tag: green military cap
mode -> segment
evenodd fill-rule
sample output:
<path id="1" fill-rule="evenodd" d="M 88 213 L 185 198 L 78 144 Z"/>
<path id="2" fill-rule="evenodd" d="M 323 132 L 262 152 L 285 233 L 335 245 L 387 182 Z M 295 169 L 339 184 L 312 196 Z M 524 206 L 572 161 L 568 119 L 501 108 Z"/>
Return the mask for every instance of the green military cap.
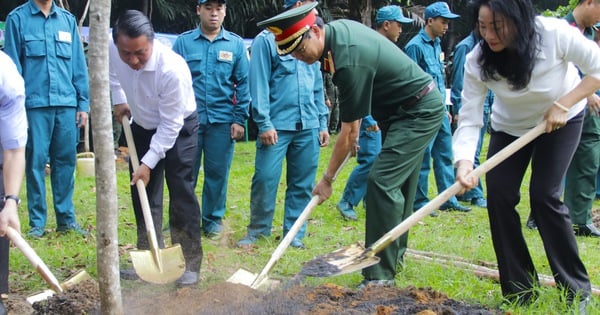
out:
<path id="1" fill-rule="evenodd" d="M 291 53 L 298 45 L 302 40 L 302 35 L 307 32 L 316 21 L 316 17 L 314 9 L 318 4 L 318 2 L 307 4 L 299 7 L 291 9 L 269 19 L 257 23 L 258 27 L 263 27 L 274 33 L 277 47 L 277 51 L 279 55 L 286 55 Z"/>

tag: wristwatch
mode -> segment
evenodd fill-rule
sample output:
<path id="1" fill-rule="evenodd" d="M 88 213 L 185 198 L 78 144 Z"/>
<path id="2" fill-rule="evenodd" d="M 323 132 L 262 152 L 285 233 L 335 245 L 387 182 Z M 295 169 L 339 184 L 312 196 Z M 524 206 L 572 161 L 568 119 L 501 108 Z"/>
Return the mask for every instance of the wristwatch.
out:
<path id="1" fill-rule="evenodd" d="M 17 205 L 17 206 L 21 204 L 21 200 L 18 196 L 14 195 L 7 195 L 5 196 L 3 201 L 5 202 L 9 199 L 11 199 L 15 201 Z"/>

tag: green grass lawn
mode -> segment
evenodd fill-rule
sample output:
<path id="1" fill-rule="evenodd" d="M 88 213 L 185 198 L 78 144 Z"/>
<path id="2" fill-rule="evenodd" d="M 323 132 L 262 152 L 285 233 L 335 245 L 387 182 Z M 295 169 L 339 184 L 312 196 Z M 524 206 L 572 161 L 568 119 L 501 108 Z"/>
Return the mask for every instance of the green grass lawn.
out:
<path id="1" fill-rule="evenodd" d="M 214 241 L 203 238 L 204 258 L 201 273 L 200 288 L 224 281 L 240 267 L 257 274 L 265 265 L 281 239 L 281 227 L 284 198 L 285 182 L 280 183 L 276 204 L 277 208 L 271 238 L 259 240 L 257 248 L 246 250 L 235 248 L 235 242 L 244 236 L 249 219 L 250 184 L 254 169 L 255 142 L 239 142 L 236 147 L 229 183 L 225 232 L 222 238 Z M 493 307 L 501 307 L 507 312 L 519 314 L 563 314 L 568 311 L 565 305 L 559 301 L 559 294 L 555 288 L 540 287 L 541 296 L 534 304 L 526 308 L 503 304 L 499 284 L 488 278 L 481 278 L 462 268 L 418 260 L 410 257 L 405 258 L 404 270 L 395 277 L 398 286 L 430 287 L 456 299 Z M 456 256 L 473 263 L 484 262 L 495 263 L 495 255 L 492 247 L 486 209 L 474 208 L 470 213 L 442 212 L 438 218 L 427 217 L 410 230 L 409 248 Z M 357 209 L 359 220 L 355 222 L 344 221 L 336 210 L 335 205 L 342 193 L 345 181 L 356 163 L 353 158 L 348 164 L 335 182 L 333 196 L 323 204 L 317 207 L 310 218 L 304 250 L 289 248 L 270 273 L 270 277 L 283 279 L 292 277 L 300 271 L 303 263 L 315 257 L 356 242 L 364 242 L 364 224 L 365 214 L 361 204 Z M 77 177 L 74 198 L 78 221 L 83 227 L 91 229 L 93 236 L 84 239 L 74 234 L 58 235 L 53 231 L 56 226 L 54 214 L 51 206 L 47 226 L 48 233 L 43 239 L 30 241 L 32 246 L 61 281 L 81 268 L 87 270 L 93 277 L 97 277 L 95 227 L 96 210 L 95 205 L 95 182 L 93 177 L 84 178 Z M 135 222 L 131 205 L 127 169 L 124 164 L 117 164 L 119 217 L 118 228 L 122 267 L 130 265 L 128 251 L 135 243 Z M 48 287 L 17 249 L 12 249 L 10 260 L 11 271 L 10 282 L 11 292 L 27 295 Z M 579 249 L 593 284 L 600 285 L 598 250 L 600 239 L 577 237 Z M 550 270 L 538 232 L 523 228 L 535 264 L 539 273 L 550 275 Z M 360 272 L 328 278 L 308 278 L 304 281 L 311 286 L 331 282 L 353 289 L 361 280 Z M 518 209 L 523 225 L 529 212 L 528 181 L 522 186 L 522 200 Z M 332 145 L 321 150 L 318 177 L 323 173 L 332 150 Z M 21 221 L 23 234 L 29 230 L 25 201 L 21 207 Z M 600 300 L 595 296 L 590 311 L 600 311 Z M 430 181 L 430 198 L 436 195 L 433 176 Z M 123 287 L 131 286 L 126 282 L 121 282 Z M 201 195 L 201 184 L 196 194 Z M 25 189 L 20 196 L 25 200 Z M 600 203 L 596 202 L 595 207 L 600 208 Z"/>

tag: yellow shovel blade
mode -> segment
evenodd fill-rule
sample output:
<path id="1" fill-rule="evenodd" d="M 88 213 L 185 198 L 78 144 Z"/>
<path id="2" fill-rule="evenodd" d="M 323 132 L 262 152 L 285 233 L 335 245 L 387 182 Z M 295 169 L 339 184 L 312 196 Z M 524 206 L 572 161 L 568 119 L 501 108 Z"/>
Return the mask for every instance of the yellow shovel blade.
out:
<path id="1" fill-rule="evenodd" d="M 280 281 L 268 278 L 266 278 L 259 283 L 252 286 L 254 282 L 258 275 L 258 274 L 250 272 L 244 269 L 238 269 L 234 274 L 227 279 L 227 282 L 231 283 L 244 285 L 253 288 L 251 289 L 256 289 L 266 291 L 274 288 L 280 284 Z"/>
<path id="2" fill-rule="evenodd" d="M 185 262 L 182 251 L 181 246 L 177 244 L 168 248 L 160 249 L 157 250 L 158 256 L 156 260 L 151 250 L 140 250 L 130 251 L 130 255 L 132 259 L 132 263 L 135 270 L 138 275 L 142 280 L 153 283 L 163 284 L 175 281 L 182 276 L 185 270 Z"/>

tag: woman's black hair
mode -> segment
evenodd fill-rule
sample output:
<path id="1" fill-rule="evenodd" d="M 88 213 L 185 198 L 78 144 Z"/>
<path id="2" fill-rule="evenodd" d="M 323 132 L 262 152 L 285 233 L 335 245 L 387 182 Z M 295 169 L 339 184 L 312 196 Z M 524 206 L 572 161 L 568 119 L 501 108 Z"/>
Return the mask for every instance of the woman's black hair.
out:
<path id="1" fill-rule="evenodd" d="M 487 6 L 492 12 L 494 20 L 494 29 L 498 29 L 495 24 L 496 16 L 502 16 L 513 38 L 507 47 L 499 52 L 493 52 L 484 40 L 480 41 L 482 52 L 478 60 L 483 80 L 497 80 L 501 77 L 506 78 L 513 90 L 523 89 L 529 84 L 537 55 L 541 43 L 541 39 L 536 27 L 535 19 L 537 14 L 530 0 L 476 0 L 472 2 L 474 30 L 477 37 L 482 38 L 479 32 L 478 22 L 479 10 L 482 6 Z M 503 36 L 502 32 L 497 36 Z"/>
<path id="2" fill-rule="evenodd" d="M 145 35 L 150 42 L 154 39 L 154 30 L 152 25 L 148 17 L 141 12 L 136 10 L 127 10 L 121 15 L 120 15 L 112 29 L 112 34 L 114 43 L 116 44 L 119 35 L 124 35 L 130 38 L 136 38 L 140 36 Z"/>

